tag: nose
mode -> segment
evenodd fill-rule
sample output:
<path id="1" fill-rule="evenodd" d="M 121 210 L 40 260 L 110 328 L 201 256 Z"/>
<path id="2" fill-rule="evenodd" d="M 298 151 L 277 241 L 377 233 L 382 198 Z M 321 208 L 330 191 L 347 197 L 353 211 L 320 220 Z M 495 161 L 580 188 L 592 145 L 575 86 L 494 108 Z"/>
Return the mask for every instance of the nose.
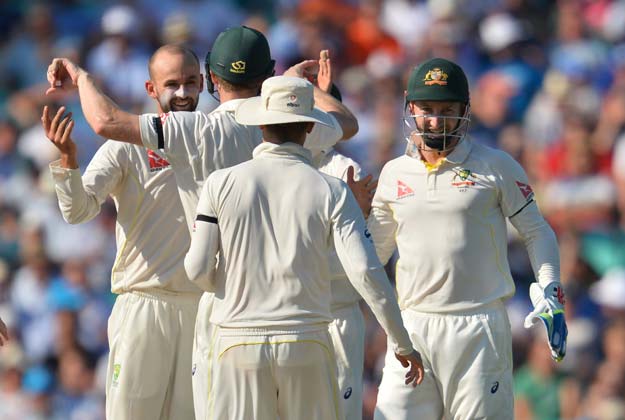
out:
<path id="1" fill-rule="evenodd" d="M 186 98 L 188 95 L 188 90 L 184 84 L 182 86 L 181 84 L 175 92 L 174 91 L 174 96 L 180 98 Z"/>
<path id="2" fill-rule="evenodd" d="M 439 117 L 435 115 L 428 117 L 428 119 L 430 128 L 434 130 L 436 130 L 441 122 Z"/>

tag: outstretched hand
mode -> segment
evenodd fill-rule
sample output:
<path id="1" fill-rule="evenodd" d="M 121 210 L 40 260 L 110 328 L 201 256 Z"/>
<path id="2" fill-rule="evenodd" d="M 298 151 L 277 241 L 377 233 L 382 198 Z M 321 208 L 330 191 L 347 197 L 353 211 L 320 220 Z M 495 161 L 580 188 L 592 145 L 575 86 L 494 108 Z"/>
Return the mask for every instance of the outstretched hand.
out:
<path id="1" fill-rule="evenodd" d="M 66 107 L 60 107 L 55 116 L 51 119 L 48 106 L 44 106 L 41 119 L 43 128 L 47 138 L 57 147 L 61 154 L 61 165 L 64 167 L 74 169 L 78 167 L 76 149 L 76 145 L 72 139 L 71 134 L 75 124 L 71 112 L 65 115 Z"/>
<path id="2" fill-rule="evenodd" d="M 424 378 L 424 370 L 422 360 L 420 354 L 416 350 L 412 350 L 414 351 L 408 355 L 404 356 L 395 353 L 395 357 L 399 360 L 402 366 L 409 369 L 405 376 L 405 384 L 407 385 L 412 384 L 413 387 L 415 387 L 420 384 L 421 384 Z"/>
<path id="3" fill-rule="evenodd" d="M 319 70 L 317 76 L 317 85 L 323 92 L 330 93 L 332 86 L 332 71 L 330 59 L 328 50 L 322 50 L 320 53 L 320 58 L 318 62 L 319 66 Z"/>
<path id="4" fill-rule="evenodd" d="M 46 95 L 65 89 L 76 87 L 80 73 L 84 71 L 77 65 L 70 60 L 65 58 L 54 58 L 50 65 L 48 66 L 47 75 L 47 79 L 51 87 L 46 91 Z"/>
<path id="5" fill-rule="evenodd" d="M 354 195 L 365 218 L 368 217 L 371 210 L 372 202 L 373 197 L 379 181 L 373 179 L 371 173 L 357 182 L 354 178 L 355 171 L 353 166 L 349 166 L 347 172 L 347 178 L 346 182 Z"/>

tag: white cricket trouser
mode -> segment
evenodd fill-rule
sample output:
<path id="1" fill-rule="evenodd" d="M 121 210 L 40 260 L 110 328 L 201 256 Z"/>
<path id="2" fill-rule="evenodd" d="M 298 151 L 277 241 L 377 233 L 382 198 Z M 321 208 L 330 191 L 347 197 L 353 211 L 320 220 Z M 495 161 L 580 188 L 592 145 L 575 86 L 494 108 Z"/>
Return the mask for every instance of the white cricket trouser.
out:
<path id="1" fill-rule="evenodd" d="M 153 293 L 139 292 L 130 292 L 118 295 L 108 322 L 108 334 L 110 351 L 107 370 L 106 389 L 106 418 L 117 420 L 164 420 L 168 419 L 193 420 L 194 416 L 191 383 L 191 351 L 194 327 L 199 295 L 177 294 L 161 291 Z"/>
<path id="2" fill-rule="evenodd" d="M 402 366 L 391 351 L 387 351 L 383 376 L 379 389 L 374 420 L 401 420 L 405 419 L 440 420 L 444 415 L 447 420 L 473 420 L 480 419 L 513 420 L 512 358 L 512 346 L 511 329 L 506 310 L 501 302 L 476 311 L 448 314 L 421 313 L 409 309 L 402 311 L 403 320 L 415 349 L 421 354 L 425 370 L 425 380 L 415 388 L 404 384 L 406 370 Z"/>
<path id="3" fill-rule="evenodd" d="M 343 419 L 350 420 L 362 420 L 363 390 L 364 342 L 365 338 L 365 321 L 358 302 L 346 306 L 332 311 L 334 321 L 329 324 L 329 331 L 335 352 L 336 358 L 338 377 L 339 393 L 338 398 L 342 406 Z"/>
<path id="4" fill-rule="evenodd" d="M 211 315 L 213 306 L 214 294 L 205 292 L 200 299 L 198 307 L 193 344 L 192 365 L 192 376 L 193 400 L 196 420 L 206 420 L 206 406 L 209 396 L 209 392 L 208 388 L 210 372 L 211 349 L 215 330 L 209 320 Z"/>
<path id="5" fill-rule="evenodd" d="M 214 327 L 216 331 L 214 349 L 212 353 L 211 378 L 207 411 L 209 420 L 251 420 L 339 420 L 341 415 L 337 397 L 336 367 L 334 354 L 326 323 L 313 326 L 275 329 L 255 328 L 251 329 Z"/>

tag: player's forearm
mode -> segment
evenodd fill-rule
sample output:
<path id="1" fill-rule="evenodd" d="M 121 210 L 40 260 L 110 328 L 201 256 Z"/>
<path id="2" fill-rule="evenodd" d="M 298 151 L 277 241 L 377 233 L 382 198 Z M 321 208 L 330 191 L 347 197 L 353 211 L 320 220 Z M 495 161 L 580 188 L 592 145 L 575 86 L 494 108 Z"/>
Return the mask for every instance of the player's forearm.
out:
<path id="1" fill-rule="evenodd" d="M 141 145 L 141 141 L 139 125 L 139 116 L 128 113 L 122 110 L 108 97 L 97 87 L 91 75 L 83 70 L 78 74 L 77 83 L 82 109 L 89 124 L 98 135 L 115 140 Z"/>
<path id="2" fill-rule="evenodd" d="M 342 129 L 343 133 L 341 140 L 346 140 L 354 136 L 358 131 L 358 123 L 356 118 L 350 110 L 343 104 L 328 93 L 325 92 L 315 86 L 314 91 L 314 95 L 315 105 L 320 109 L 328 113 L 330 113 L 335 117 Z"/>
<path id="3" fill-rule="evenodd" d="M 560 263 L 559 250 L 556 236 L 552 229 L 544 219 L 540 213 L 534 202 L 519 214 L 510 219 L 512 224 L 517 230 L 521 236 L 527 249 L 530 261 L 535 274 L 536 280 L 544 287 L 552 282 L 560 282 Z"/>
<path id="4" fill-rule="evenodd" d="M 376 206 L 375 199 L 369 216 L 367 220 L 367 229 L 374 243 L 377 255 L 383 265 L 386 265 L 396 249 L 395 235 L 396 231 L 396 224 L 392 218 L 392 215 L 389 215 Z"/>
<path id="5" fill-rule="evenodd" d="M 364 273 L 356 276 L 357 280 L 352 283 L 356 289 L 370 307 L 376 318 L 387 334 L 393 347 L 393 352 L 403 355 L 409 354 L 413 349 L 409 336 L 403 324 L 400 309 L 395 294 L 382 266 L 373 269 L 369 269 Z"/>
<path id="6" fill-rule="evenodd" d="M 65 221 L 71 224 L 76 224 L 86 222 L 92 219 L 99 214 L 101 208 L 100 203 L 96 197 L 85 190 L 79 171 L 76 168 L 69 171 L 61 172 L 53 166 L 58 162 L 53 162 L 51 168 L 55 182 L 55 188 L 60 210 Z M 58 166 L 62 167 L 60 161 Z"/>
<path id="7" fill-rule="evenodd" d="M 192 239 L 190 247 L 185 257 L 184 265 L 188 278 L 204 291 L 210 292 L 214 292 L 215 288 L 215 271 L 219 246 L 218 238 L 219 232 L 216 224 L 203 221 L 197 221 L 196 226 L 192 234 Z"/>
<path id="8" fill-rule="evenodd" d="M 408 335 L 403 325 L 400 311 L 394 291 L 387 277 L 383 267 L 375 254 L 373 246 L 365 234 L 364 220 L 360 217 L 352 223 L 338 223 L 334 236 L 335 248 L 339 259 L 351 283 L 371 308 L 374 314 L 390 338 L 394 352 L 404 355 L 412 352 L 412 346 Z"/>

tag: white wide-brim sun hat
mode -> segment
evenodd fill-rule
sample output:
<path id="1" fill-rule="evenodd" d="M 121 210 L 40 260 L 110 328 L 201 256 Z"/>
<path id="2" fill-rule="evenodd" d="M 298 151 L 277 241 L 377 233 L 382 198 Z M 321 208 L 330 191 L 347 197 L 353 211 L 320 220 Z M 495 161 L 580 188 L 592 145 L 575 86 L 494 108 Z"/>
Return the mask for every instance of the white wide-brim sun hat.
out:
<path id="1" fill-rule="evenodd" d="M 314 107 L 314 89 L 312 84 L 306 80 L 298 77 L 276 76 L 266 79 L 262 84 L 260 96 L 247 99 L 238 106 L 235 112 L 235 119 L 239 124 L 256 126 L 302 122 L 311 122 L 318 123 L 328 126 L 332 126 L 332 119 L 328 114 Z"/>

